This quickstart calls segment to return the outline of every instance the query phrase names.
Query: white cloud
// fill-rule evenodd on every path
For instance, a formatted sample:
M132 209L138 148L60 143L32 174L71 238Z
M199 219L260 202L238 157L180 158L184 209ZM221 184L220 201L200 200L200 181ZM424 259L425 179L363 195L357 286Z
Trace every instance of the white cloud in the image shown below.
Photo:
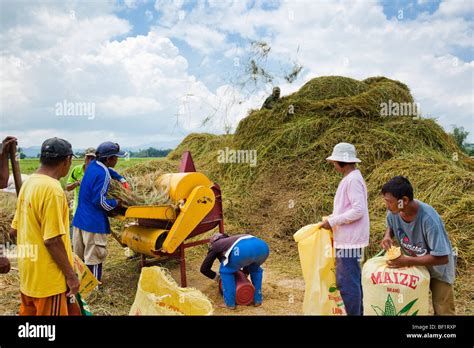
M387 19L380 4L365 1L351 2L333 2L311 1L283 2L272 11L262 10L260 0L248 11L253 1L221 1L197 2L193 10L184 12L183 2L155 1L156 14L149 12L156 24L146 35L129 37L133 25L115 14L118 5L107 1L93 6L72 2L25 6L20 2L17 8L9 3L2 3L2 20L0 24L0 101L1 135L15 134L24 139L21 146L38 145L46 138L54 135L66 137L77 147L85 147L110 139L127 146L153 142L159 139L175 139L183 137L189 132L220 132L229 127L235 128L239 120L247 115L248 109L260 106L270 89L249 95L235 86L226 83L212 92L206 85L229 72L216 69L221 58L230 60L229 66L233 69L232 59L248 54L248 48L232 41L230 37L237 34L246 39L266 40L272 46L272 53L283 61L297 59L305 68L304 75L293 84L281 84L282 94L292 93L311 77L337 74L361 79L377 75L398 79L408 84L425 114L435 117L449 130L451 124L463 125L470 133L470 141L474 141L473 98L474 62L455 57L458 49L469 50L472 46L472 7L469 1L443 2L434 14L423 13L415 20ZM96 103L96 119L58 117L54 115L54 104L63 100ZM204 55L199 68L203 73L200 79L189 73L189 63L170 38L184 40L197 52ZM202 121L208 118L208 122L202 127Z
M135 97L130 97L108 96L104 101L100 102L97 108L107 117L108 116L112 118L119 117L127 117L143 115L154 112L157 112L163 109L163 108L157 100L151 98Z
M91 139L91 130L106 137L111 134L122 139L136 139L140 143L124 145L136 145L167 137L181 137L185 135L181 124L175 127L180 98L192 89L201 96L212 95L203 84L187 73L188 63L169 39L152 32L145 36L129 37L121 41L113 40L117 35L128 32L131 28L128 22L109 15L101 15L90 18L70 20L54 9L41 9L36 12L41 14L28 25L24 23L1 33L1 41L8 43L1 55L0 114L2 120L1 133L25 134L23 129L31 131L35 136L45 134L68 134L73 129L74 139L80 139L76 146L86 146ZM97 116L90 120L86 117L56 117L54 105L65 100L74 103L94 103ZM25 43L35 32L41 45L30 47ZM42 26L47 20L58 25ZM191 115L190 118L202 118L202 115ZM35 143L40 143L41 139L35 139Z
M0 115L2 119L0 134L16 134L19 138L22 146L39 145L46 137L59 136L68 139L76 147L87 147L108 139L116 141L126 146L180 139L191 131L222 131L224 127L221 116L224 112L234 125L250 104L239 104L241 109L221 107L228 104L223 98L231 98L220 89L215 95L201 82L187 72L188 62L170 40L154 31L119 41L113 38L130 31L130 23L110 15L99 15L89 18L65 18L63 13L53 8L40 8L36 13L41 14L29 23L23 23L3 32L1 38L7 49L1 53ZM75 103L92 103L95 109L95 117L71 115L58 117L55 113L55 105L64 101ZM36 31L40 44L31 46L27 43ZM204 128L201 123L208 115L211 119ZM57 25L43 26L48 20Z
M439 16L445 16L449 17L460 16L471 16L474 9L474 3L468 0L463 1L457 0L445 0L439 4L439 8L434 15Z
M169 29L154 28L152 29L167 37L178 38L185 41L193 48L203 53L207 54L213 51L221 51L224 46L226 38L224 34L216 30L212 29L205 25L199 24L192 24L183 22Z
M226 130L234 131L238 123L243 117L247 116L249 110L258 106L259 108L263 98L267 96L265 91L261 91L253 95L249 96L234 86L230 85L225 85L218 87L215 93L203 93L202 89L191 90L187 96L181 98L178 113L181 124L187 132L205 131L217 133L221 133ZM194 116L199 114L199 118ZM204 125L202 121L206 121Z
M129 23L112 15L103 15L83 18L76 15L72 16L68 12L45 8L32 9L27 17L31 16L31 21L2 32L0 38L2 53L11 53L19 56L26 55L35 55L39 59L49 54L61 57L71 54L94 52L105 42L111 38L127 34L131 28Z
M160 25L167 27L171 26L180 20L184 19L185 13L182 9L184 2L183 0L156 0L154 7L156 11L160 13L161 15L160 19L158 20Z
M127 7L132 9L137 8L138 5L140 1L138 0L124 0L124 3Z
M149 10L146 10L145 13L145 17L147 21L152 21L154 17L153 12Z

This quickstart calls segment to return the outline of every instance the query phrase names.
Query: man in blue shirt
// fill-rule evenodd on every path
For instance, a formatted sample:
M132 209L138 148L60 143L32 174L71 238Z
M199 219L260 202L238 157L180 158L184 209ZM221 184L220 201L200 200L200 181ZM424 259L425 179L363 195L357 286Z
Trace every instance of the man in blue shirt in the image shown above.
M79 193L78 205L74 216L73 223L74 228L73 235L73 245L74 251L85 263L89 267L96 278L101 282L102 272L102 265L106 258L107 254L107 236L110 232L110 227L108 217L108 213L115 209L122 207L125 203L116 199L108 199L107 196L111 178L111 174L108 168L113 168L117 163L119 157L125 157L126 153L120 150L119 144L111 142L103 142L97 149L97 159L92 160L84 174Z
M385 251L392 246L392 236L396 239L402 250L402 255L394 260L388 262L389 267L394 268L416 266L426 266L430 274L430 287L432 295L432 301L435 315L455 315L453 288L455 276L455 267L456 259L443 222L441 218L434 208L427 204L413 198L413 189L408 179L402 176L396 176L383 185L382 192L388 210L387 217L387 229L381 244Z
M66 190L69 191L74 190L73 212L73 216L74 216L78 205L79 191L82 179L87 168L92 160L96 159L96 150L93 148L88 148L85 153L84 158L84 163L76 166L72 169L70 173L67 181ZM126 179L110 167L108 167L109 172L112 179L116 180L122 183L125 188L130 189L130 185L127 183Z

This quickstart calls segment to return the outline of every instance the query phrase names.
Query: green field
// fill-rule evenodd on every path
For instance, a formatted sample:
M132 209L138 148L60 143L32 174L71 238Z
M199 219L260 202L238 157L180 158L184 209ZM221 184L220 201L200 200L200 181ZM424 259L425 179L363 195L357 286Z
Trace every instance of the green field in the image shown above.
M21 173L24 174L31 174L36 171L39 166L39 159L33 158L28 158L19 160ZM122 172L126 168L130 167L142 162L156 159L160 158L129 158L127 159L119 159L118 163L114 169L118 172ZM83 163L84 159L80 158L76 158L78 159L73 159L73 162L71 166L71 171L74 166ZM60 181L64 188L67 178L63 178ZM11 166L10 168L10 174L11 172Z

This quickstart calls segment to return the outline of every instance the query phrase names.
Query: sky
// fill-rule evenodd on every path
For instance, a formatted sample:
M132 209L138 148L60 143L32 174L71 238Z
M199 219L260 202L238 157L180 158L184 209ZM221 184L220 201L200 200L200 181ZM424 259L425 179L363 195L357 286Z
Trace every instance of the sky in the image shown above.
M21 147L38 146L47 138L57 136L69 140L75 148L87 148L108 140L118 142L124 147L148 146L173 147L191 132L208 132L218 134L234 131L239 121L253 108L259 108L274 85L280 85L282 95L291 94L314 76L340 75L358 79L381 75L404 82L409 86L423 116L435 118L449 132L455 124L470 132L467 140L474 143L474 52L473 48L474 2L459 0L431 1L426 0L340 1L218 0L196 1L181 0L61 1L18 1L0 0L0 136L16 135ZM261 64L273 75L273 82L253 84L246 69L250 58L255 52L251 43L264 41L272 48ZM283 77L295 64L303 67L297 79L289 84Z

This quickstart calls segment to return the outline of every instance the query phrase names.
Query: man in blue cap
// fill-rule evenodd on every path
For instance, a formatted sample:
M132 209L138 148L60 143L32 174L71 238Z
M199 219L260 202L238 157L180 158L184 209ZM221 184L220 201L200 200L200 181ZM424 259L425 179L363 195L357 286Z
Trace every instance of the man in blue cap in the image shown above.
M77 208L73 221L73 242L74 252L82 259L92 272L97 279L101 282L102 274L102 265L106 258L107 254L107 235L110 234L110 226L108 218L108 213L115 209L123 207L125 203L118 199L108 199L107 195L109 188L111 177L109 169L115 167L119 157L125 157L126 153L120 150L119 144L108 141L103 143L98 146L95 159L91 161L82 179Z
M79 191L82 179L87 168L92 160L96 159L96 149L91 147L91 148L86 149L84 156L84 163L78 165L73 168L70 173L67 181L66 190L69 191L74 190L73 212L73 216L74 216L78 205ZM124 177L109 167L108 169L112 179L119 181L125 189L130 189L130 186Z

